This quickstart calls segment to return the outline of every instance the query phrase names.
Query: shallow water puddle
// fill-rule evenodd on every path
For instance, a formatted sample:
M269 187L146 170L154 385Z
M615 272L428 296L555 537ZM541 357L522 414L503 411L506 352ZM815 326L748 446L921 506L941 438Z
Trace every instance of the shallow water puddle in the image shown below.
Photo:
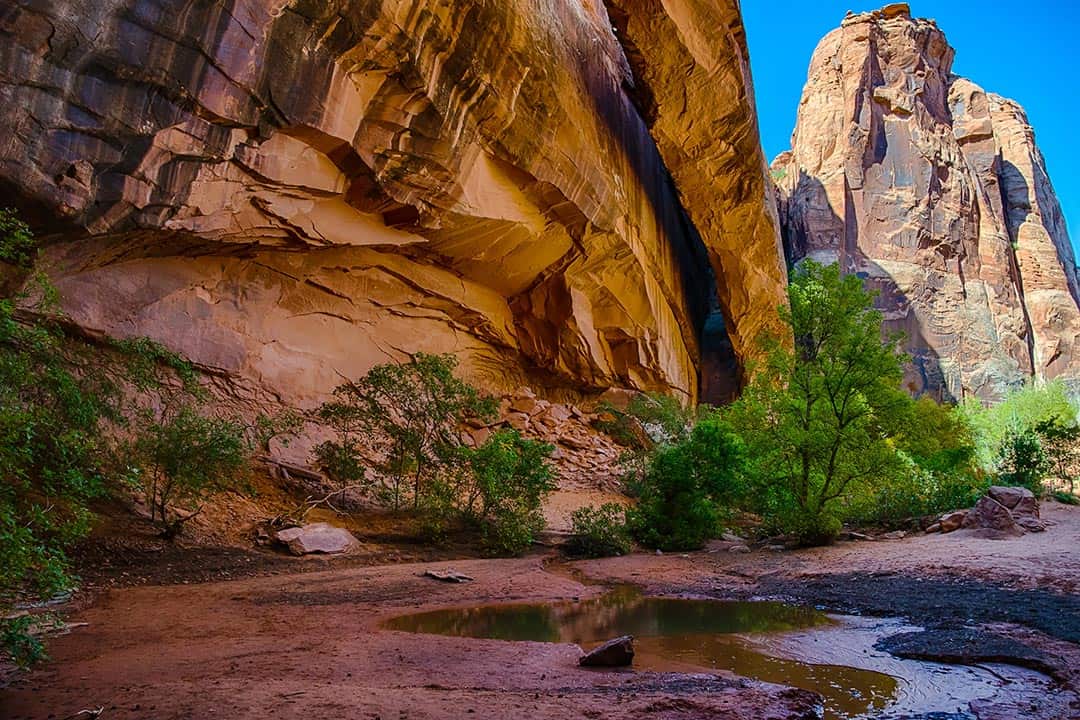
M813 690L825 698L825 718L835 720L887 713L937 712L965 712L970 700L991 696L1003 682L1010 682L1001 673L1028 673L1015 668L996 667L994 673L979 669L899 659L873 649L873 643L882 636L911 628L897 622L830 616L816 610L773 602L735 602L644 597L634 588L622 587L589 600L530 604L490 605L434 611L397 617L385 622L386 629L419 633L504 640L575 643L587 649L613 637L628 634L635 636L636 669L691 673L702 669L730 671L745 677Z

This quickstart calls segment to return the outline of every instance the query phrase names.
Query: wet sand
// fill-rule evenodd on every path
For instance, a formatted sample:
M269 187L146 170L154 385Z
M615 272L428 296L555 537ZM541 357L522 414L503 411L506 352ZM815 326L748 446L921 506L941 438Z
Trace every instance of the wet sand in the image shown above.
M576 664L579 648L565 643L510 642L392 632L379 627L389 617L423 610L497 602L553 601L594 596L604 589L546 569L544 555L512 560L477 560L357 567L345 559L315 573L303 560L272 565L277 574L205 583L112 588L104 591L67 619L86 624L50 641L51 661L0 690L0 718L67 718L84 709L105 708L102 718L505 718L812 718L816 699L804 692L716 673L582 670ZM785 597L853 612L901 617L938 632L961 626L1011 639L1040 654L1059 686L1052 703L1024 697L1024 687L973 708L980 718L1030 717L1062 720L1061 711L1080 717L1074 692L1080 684L1080 649L1072 635L1080 619L1071 614L1080 576L1080 509L1050 504L1043 513L1057 523L1048 532L1012 540L990 541L959 534L852 543L804 551L731 554L724 543L688 555L647 555L574 563L587 576L609 582L634 582L651 594L743 599L763 595ZM450 585L419 576L428 567L454 568L474 577L476 582ZM990 604L964 616L955 601ZM1001 616L1000 604L1028 607L1025 613ZM980 592L956 593L963 582L979 584ZM1048 613L1057 613L1056 626L1041 622Z

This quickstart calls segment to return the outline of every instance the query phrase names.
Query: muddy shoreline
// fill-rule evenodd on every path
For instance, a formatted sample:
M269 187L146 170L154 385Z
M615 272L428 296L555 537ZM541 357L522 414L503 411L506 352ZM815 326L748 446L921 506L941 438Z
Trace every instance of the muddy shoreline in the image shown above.
M380 556L312 562L274 557L263 565L263 553L223 552L181 570L185 553L169 557L172 575L124 561L114 566L121 574L98 573L95 592L70 612L69 621L87 624L51 641L52 661L0 688L0 719L63 719L83 709L105 707L104 718L452 718L701 718L799 720L815 716L815 698L806 692L718 673L674 673L579 670L577 646L561 643L511 642L390 632L380 626L389 616L485 603L558 601L594 596L604 589L549 566L550 552L514 560L466 559L380 564ZM829 610L905 618L927 631L893 640L895 653L980 664L1001 661L1037 668L1057 679L1055 698L1027 697L1022 687L973 707L969 716L989 720L1079 717L1080 647L1077 643L1077 582L1080 578L1080 509L1048 508L1058 524L1046 533L1005 541L923 535L893 542L851 543L800 552L734 554L721 544L687 555L644 555L571 564L591 582L636 584L648 594L714 598L782 597ZM454 568L476 578L471 584L449 585L419 576L429 567Z

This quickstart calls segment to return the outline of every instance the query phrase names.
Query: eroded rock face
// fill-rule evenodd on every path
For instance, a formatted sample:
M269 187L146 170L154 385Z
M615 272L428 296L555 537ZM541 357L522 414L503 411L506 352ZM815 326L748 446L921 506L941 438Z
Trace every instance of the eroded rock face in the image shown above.
M786 266L783 261L777 214L760 143L745 31L738 0L605 0L634 72L633 96L647 121L685 207L703 239L718 284L719 300L736 357L754 357L763 332L782 337L785 331L776 309L786 296ZM720 350L708 359L721 364L725 354ZM708 394L721 396L728 394L726 389L718 386Z
M813 57L791 149L773 162L773 175L779 187L787 249L793 260L810 257L865 276L869 286L882 292L879 301L890 330L904 331L914 363L907 377L911 391L955 398L971 395L992 398L1027 378L1079 378L1077 346L1080 329L1075 262L1058 203L1026 117L1018 105L951 74L954 52L934 22L911 18L907 5L899 2L877 12L851 15L821 42Z
M418 350L457 353L469 378L504 391L521 385L581 391L623 386L698 395L699 335L717 292L701 242L644 121L626 92L632 73L600 0L387 0L378 3L359 0L21 0L0 10L0 178L51 246L50 262L73 319L91 331L154 337L257 394L299 404L315 402L343 378ZM752 161L714 164L712 174L744 192L723 202L722 222L707 222L709 255L745 251L747 263L731 258L717 264L736 352L766 321L751 307L767 294L766 316L781 298L766 202ZM754 123L743 116L713 127L729 158L757 145ZM726 94L708 105L745 116L749 92L745 72L725 75ZM711 63L745 70L744 45L713 47ZM674 171L699 223L700 196L683 164ZM716 2L731 23L738 17L734 2ZM667 158L677 149L677 138L662 143Z

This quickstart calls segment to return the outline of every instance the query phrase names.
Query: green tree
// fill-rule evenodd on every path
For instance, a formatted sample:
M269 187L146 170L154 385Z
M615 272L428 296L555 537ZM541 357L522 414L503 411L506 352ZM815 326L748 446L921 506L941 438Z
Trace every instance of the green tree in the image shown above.
M873 308L873 295L866 291L857 275L842 276L838 267L806 261L792 274L788 305L780 313L793 332L794 344L791 348L775 341L769 343L763 365L757 368L743 396L730 408L729 417L748 445L748 476L757 488L757 506L777 529L795 533L805 543L829 542L839 530L842 499L861 485L872 484L903 469L895 446L910 399L901 389L903 355L898 351L899 336L881 340L882 315Z
M418 353L405 363L391 363L375 366L362 378L335 388L333 400L322 405L318 411L318 417L336 431L337 438L319 445L315 454L328 472L345 480L362 480L365 450L377 459L371 463L385 479L381 495L397 510L411 498L414 508L420 508L427 486L462 460L459 424L467 418L493 416L495 409L495 400L483 396L473 387L453 375L457 362L453 356Z
M134 444L139 462L137 475L151 513L151 520L160 527L162 537L170 539L179 534L186 523L202 512L209 494L235 488L247 465L252 449L245 440L243 424L228 418L207 417L192 403L186 402L162 415L146 410L138 422L137 439Z

